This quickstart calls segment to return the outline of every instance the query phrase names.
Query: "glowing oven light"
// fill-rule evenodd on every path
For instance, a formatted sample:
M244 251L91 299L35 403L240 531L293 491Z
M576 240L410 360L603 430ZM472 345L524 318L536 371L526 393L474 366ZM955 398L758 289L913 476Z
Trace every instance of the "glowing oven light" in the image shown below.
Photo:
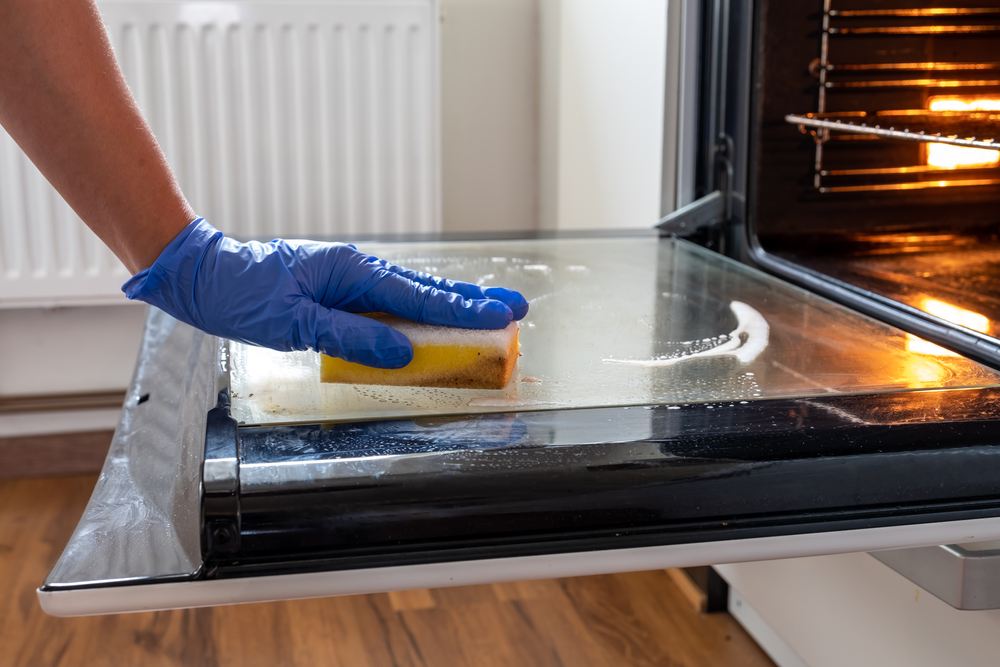
M927 145L926 161L929 166L948 169L977 166L986 167L1000 164L1000 151L962 147L945 144L932 143ZM929 109L933 111L1000 111L1000 99L977 99L942 97L932 97L929 101Z
M951 304L933 299L924 299L920 305L920 309L932 315L961 326L983 333L989 333L989 319L981 314L958 307ZM911 334L907 334L905 345L906 351L922 354L941 356L957 356L955 353Z

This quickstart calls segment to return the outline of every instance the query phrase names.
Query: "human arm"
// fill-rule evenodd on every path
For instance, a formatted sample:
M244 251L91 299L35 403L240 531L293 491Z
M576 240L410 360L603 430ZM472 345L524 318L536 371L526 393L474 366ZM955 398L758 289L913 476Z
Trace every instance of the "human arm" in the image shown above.
M177 318L211 333L277 349L314 349L371 365L395 367L407 364L413 349L402 335L355 313L375 308L421 321L474 328L499 328L524 315L528 305L517 292L445 281L394 267L347 246L276 240L268 244L239 244L196 217L179 188L118 67L93 0L0 0L0 122L82 219L136 275L125 286L127 296L154 304Z
M170 241L197 217L184 197L158 145L131 94L117 64L97 8L91 0L0 0L0 123L78 215L133 273L150 266Z

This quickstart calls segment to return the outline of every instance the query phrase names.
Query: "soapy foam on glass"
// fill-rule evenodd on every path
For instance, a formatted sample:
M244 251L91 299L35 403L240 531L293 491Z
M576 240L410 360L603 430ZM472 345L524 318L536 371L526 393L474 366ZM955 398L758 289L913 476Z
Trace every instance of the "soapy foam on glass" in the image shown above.
M671 358L663 359L633 360L621 359L601 359L606 363L611 363L650 367L664 367L692 359L730 355L736 357L742 364L751 363L768 345L769 327L766 320L757 310L742 302L732 300L730 308L737 318L738 323L737 328L728 334L726 342L707 350Z
M320 378L322 382L351 384L438 387L476 389L503 389L510 380L518 357L518 323L513 321L503 330L464 329L417 323L386 314L370 314L366 316L384 323L405 335L413 344L414 356L410 364L400 369L378 369L323 355L321 359Z

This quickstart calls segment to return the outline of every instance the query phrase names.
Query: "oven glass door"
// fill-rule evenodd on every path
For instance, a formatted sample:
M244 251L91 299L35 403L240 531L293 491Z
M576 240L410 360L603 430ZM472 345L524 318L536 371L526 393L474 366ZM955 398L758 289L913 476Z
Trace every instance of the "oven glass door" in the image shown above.
M57 614L102 613L796 556L1000 537L1000 460L992 447L1000 435L1000 373L744 265L677 239L628 237L364 246L386 259L453 278L520 289L532 304L521 328L522 355L510 385L500 392L320 384L317 354L274 353L216 341L151 310L136 375L104 472L80 525L39 593L46 609Z
M997 380L997 373L955 355L920 354L922 341L683 241L641 237L361 246L365 250L401 265L473 283L503 285L521 291L532 305L520 329L521 354L513 381L502 391L344 385L320 382L319 355L311 352L283 353L232 343L232 409L234 418L243 425L262 425L379 420L435 416L668 404L733 402L841 393L909 391L928 388L989 386Z

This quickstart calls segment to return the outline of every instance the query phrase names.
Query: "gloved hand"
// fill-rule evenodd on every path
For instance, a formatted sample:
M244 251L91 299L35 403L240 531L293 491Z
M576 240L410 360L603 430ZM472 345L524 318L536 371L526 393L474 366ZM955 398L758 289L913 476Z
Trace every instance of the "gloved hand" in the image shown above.
M268 243L238 243L199 218L188 225L162 252L153 265L132 277L122 288L128 298L144 301L195 327L218 336L282 351L311 349L354 362L382 368L401 368L411 361L413 353L409 339L388 326L353 313L384 312L419 322L478 329L501 329L528 312L528 302L517 292L497 287L488 288L446 280L393 265L358 251L353 245L275 239Z

